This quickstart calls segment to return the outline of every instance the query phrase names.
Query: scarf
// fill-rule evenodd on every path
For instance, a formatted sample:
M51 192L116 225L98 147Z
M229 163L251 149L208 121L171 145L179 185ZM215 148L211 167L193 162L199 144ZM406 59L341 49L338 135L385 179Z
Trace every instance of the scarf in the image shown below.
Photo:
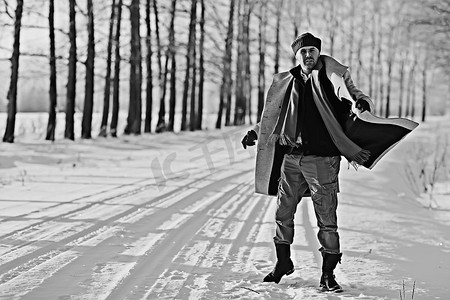
M333 142L344 157L356 168L370 158L370 151L364 150L347 137L344 131L339 123L336 119L331 105L320 83L318 70L313 70L311 78L313 99L315 103ZM298 109L299 93L299 84L294 77L289 84L276 125L272 133L269 137L268 142L274 142L278 141L282 145L288 145L293 147L297 147L301 144L300 135L300 129L298 117L299 113Z
M342 127L336 119L332 109L332 107L320 83L318 70L312 70L312 92L314 101L329 133L334 143L344 157L356 168L360 165L362 165L370 158L370 151L364 150L347 137Z
M287 90L286 96L282 104L282 107L275 127L272 133L269 137L269 142L274 142L279 141L280 145L285 145L293 147L299 147L301 143L300 133L299 104L299 94L300 84L297 78L293 78L290 83Z

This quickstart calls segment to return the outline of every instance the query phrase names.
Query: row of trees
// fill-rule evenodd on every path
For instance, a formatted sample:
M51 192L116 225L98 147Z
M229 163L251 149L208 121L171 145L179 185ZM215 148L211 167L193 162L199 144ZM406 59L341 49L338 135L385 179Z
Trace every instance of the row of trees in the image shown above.
M296 63L289 46L292 40L301 32L310 31L322 38L322 52L334 56L351 67L354 81L377 102L376 114L384 116L415 116L417 107L421 107L421 119L425 120L427 104L427 86L431 72L444 71L448 68L448 19L450 15L450 1L417 1L321 0L310 3L303 0L222 0L213 2L201 0L111 0L108 5L95 9L93 0L68 1L68 30L55 27L55 0L47 0L49 43L48 55L50 68L49 113L46 140L55 140L57 105L57 60L65 61L66 84L65 121L64 137L73 140L75 136L74 120L79 69L79 43L81 38L86 57L83 63L85 82L81 138L91 138L94 101L98 96L95 87L103 85L103 100L100 136L117 136L120 106L129 107L124 134L141 134L141 127L147 132L175 131L177 112L181 111L180 130L200 130L203 126L205 89L210 90L208 105L217 111L215 126L241 125L259 120L264 104L264 97L271 74L288 69ZM10 83L8 93L7 124L2 141L13 142L17 104L17 89L19 77L20 46L24 0L15 0L15 14L11 15L12 0L4 0L5 9L0 13L10 15L14 25ZM106 50L98 47L97 12L109 10ZM55 30L66 33L69 46L68 53L56 54ZM80 12L86 20L87 37L79 37L80 28L77 24L77 16ZM152 129L153 105L159 103L156 126ZM128 81L128 98L120 94L124 81ZM129 13L129 22L124 22L124 11ZM104 61L101 68L97 68L99 60ZM124 63L129 66L124 77ZM258 101L252 101L254 94Z

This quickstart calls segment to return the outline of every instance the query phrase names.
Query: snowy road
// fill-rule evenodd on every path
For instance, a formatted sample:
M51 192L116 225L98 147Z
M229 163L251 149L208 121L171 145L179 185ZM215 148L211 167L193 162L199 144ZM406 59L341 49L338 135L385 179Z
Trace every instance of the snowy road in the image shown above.
M0 299L398 299L404 281L408 300L415 280L415 299L445 299L450 290L445 279L450 273L450 250L448 226L432 219L433 215L415 202L400 175L401 169L395 155L401 156L400 149L384 160L375 171L347 170L343 162L339 215L344 258L337 271L337 277L346 291L339 295L322 294L317 291L320 264L314 216L309 197L302 202L296 216L296 233L292 255L297 270L278 285L261 282L265 274L272 269L274 257L272 239L274 232L273 218L275 206L274 198L253 194L254 148L245 152L238 145L243 128L232 128L224 132L165 134L163 140L157 136L123 138L119 141L103 140L70 142L64 141L51 145L44 142L26 142L2 146L0 200Z

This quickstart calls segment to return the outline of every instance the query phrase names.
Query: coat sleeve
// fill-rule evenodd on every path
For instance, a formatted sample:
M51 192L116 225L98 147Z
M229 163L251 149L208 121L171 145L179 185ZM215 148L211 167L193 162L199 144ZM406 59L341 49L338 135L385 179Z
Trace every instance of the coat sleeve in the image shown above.
M346 86L350 94L355 101L361 99L362 99L369 103L371 111L374 111L374 106L373 102L370 98L370 97L366 95L359 89L356 86L353 82L349 70L346 70L344 74L343 73L343 78Z
M260 122L259 122L251 129L256 132L257 136L259 136L260 128Z

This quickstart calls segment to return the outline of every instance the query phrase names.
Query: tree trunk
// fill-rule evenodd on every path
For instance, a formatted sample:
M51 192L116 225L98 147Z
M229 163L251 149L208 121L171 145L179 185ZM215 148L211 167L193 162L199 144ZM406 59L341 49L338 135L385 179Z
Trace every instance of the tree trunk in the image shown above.
M413 58L412 65L410 68L408 79L407 93L407 97L406 108L405 116L411 116L412 98L413 90L415 87L415 81L414 77L417 60L416 56L414 54Z
M222 123L222 119L223 109L227 106L231 106L231 91L232 83L231 74L232 52L232 47L234 28L233 26L234 22L234 14L235 0L230 0L230 8L228 22L228 26L227 35L225 41L225 52L223 58L223 68L222 83L220 89L218 117L217 116L216 127L217 129L221 128Z
M181 127L181 131L185 131L187 128L187 105L189 89L190 75L190 71L193 65L194 58L195 36L196 9L197 0L192 0L190 16L189 34L186 57L186 70L184 82L184 87L182 103L182 114Z
M166 59L164 77L163 79L162 56L162 48L160 40L159 25L160 24L159 19L159 15L157 3L157 0L153 0L153 4L155 19L155 27L157 46L157 57L159 72L159 84L160 106L158 115L158 119L156 127L156 132L161 132L165 131L166 124L165 123L165 100L167 77L167 69L168 65L167 56Z
M94 27L93 0L87 0L88 22L88 44L86 64L86 71L85 94L84 107L83 111L82 124L82 130L81 137L87 139L91 138L92 117L93 111L94 82L94 68L95 50Z
M204 0L200 0L201 6L200 29L199 55L199 82L198 101L196 129L201 130L202 129L203 111L203 104L204 82L205 78L204 57L204 51L205 29L205 5Z
M238 56L236 60L236 101L234 119L234 125L241 125L245 123L245 117L247 113L247 107L249 110L249 118L251 124L251 100L250 93L251 89L250 72L250 66L249 33L251 8L249 0L243 0L243 4L242 13L239 18L238 43ZM238 6L240 12L240 3Z
M400 65L400 69L399 88L399 100L398 113L398 117L402 117L403 100L404 90L404 84L405 62L405 58L403 55L401 61Z
M325 2L326 7L324 7L324 13L326 22L328 25L327 31L329 32L329 55L332 56L334 55L335 42L336 36L336 32L339 24L337 21L338 16L337 15L337 11L335 1L330 0L332 1Z
M55 45L54 10L54 0L49 0L49 27L50 49L50 87L49 94L50 98L49 115L46 136L45 140L55 141L56 117L57 93L56 63Z
M11 59L11 73L10 84L7 96L8 101L7 114L7 120L6 127L3 139L3 143L4 142L14 143L14 137L15 123L17 108L17 88L19 68L20 46L20 40L21 24L23 8L23 0L18 0L15 12L14 31L13 53Z
M363 43L365 36L364 34L366 30L365 25L366 20L366 16L365 12L362 12L362 14L360 26L360 30L357 44L356 55L356 61L357 59L356 68L356 79L358 83L358 85L362 87L363 85L363 78L361 74L363 67L363 62L362 64L363 59L362 55L363 49Z
M74 0L69 0L69 8L70 6L69 15L70 23L69 32L70 48L69 52L68 73L67 93L66 100L66 105L65 132L64 137L68 139L74 140L74 121L75 107L76 85L76 70L77 56L76 33L76 13L75 9L76 1Z
M120 83L120 65L121 61L120 52L120 35L122 16L122 12L123 0L119 0L117 7L117 17L116 30L114 39L115 49L114 75L113 86L112 117L110 127L110 132L113 137L117 137L117 130L119 110L119 105Z
M147 50L146 61L147 72L146 85L146 108L144 130L145 133L151 133L152 114L153 94L152 71L152 56L151 31L150 8L150 1L152 0L147 0L146 5L145 13L146 15L145 19L146 29L146 46Z
M274 70L275 74L279 73L280 52L280 29L281 19L283 4L284 0L282 0L278 3L276 3L277 8L276 15L276 32L275 51L275 61Z
M107 127L109 114L110 100L111 75L112 53L112 44L114 36L113 29L114 29L114 25L116 6L116 0L112 0L109 29L108 37L107 50L106 70L105 81L104 93L103 110L101 124L99 136L103 137L107 137Z
M382 15L381 11L378 15L378 50L377 54L378 76L378 80L379 84L378 91L379 99L378 97L379 107L379 115L383 114L384 89L384 74L382 56L382 52L383 48L382 46L383 40L382 19Z
M426 117L426 113L427 95L427 72L426 65L424 62L424 66L422 72L422 112L421 121L424 122L425 122Z
M296 39L299 34L299 30L301 22L303 16L301 14L300 7L303 1L295 0L291 0L290 7L294 7L289 11L293 13L291 16L293 23L294 33L292 41ZM261 26L266 26L261 23L263 19L263 15L267 20L266 14L267 8L267 1L260 1L260 13L259 36L259 42L261 37L261 30L262 30ZM292 65L295 66L297 62L295 55L292 55ZM260 118L259 103L260 99L258 97L258 112L257 121L258 123ZM261 69L261 65L259 66ZM265 33L264 36L265 39ZM261 45L258 46L261 47ZM261 59L260 62L261 63Z
M385 112L385 116L386 118L390 116L390 109L391 89L393 80L392 75L393 65L395 61L396 47L394 41L394 35L396 28L396 26L391 26L389 29L388 50L389 48L392 52L388 57L387 64L388 62L387 84L386 99Z
M140 0L132 0L130 7L131 35L130 71L130 99L127 123L125 130L125 134L141 134L141 82L142 78L141 71L142 70L141 63L140 25L140 14L139 10L140 6Z
M194 31L193 36L194 34L194 38L191 48L192 46L192 53L191 66L192 72L191 89L190 106L190 110L189 127L190 131L194 131L196 127L196 95L197 75L196 54L196 47L195 38L196 34L195 23L194 24ZM196 19L196 12L195 14L196 9L194 10L195 16L195 21Z
M160 109L158 115L158 120L155 132L160 133L165 131L166 129L165 116L165 101L168 72L169 58L169 49L167 49L166 53L163 76L162 79L162 93L160 96Z
M174 129L175 116L176 100L176 58L175 37L175 33L174 28L176 8L176 0L172 0L171 16L171 20L169 28L169 49L171 62L170 77L170 86L169 109L169 119L167 129L169 131L173 131Z
M175 114L176 102L176 59L175 54L173 54L171 60L170 84L169 113L169 122L167 128L168 131L174 131Z
M258 84L258 102L257 123L260 122L264 106L265 86L265 65L266 37L267 15L267 1L262 1L260 4L260 11L259 34L258 40L259 44L259 61ZM294 36L297 37L298 33L298 28L294 21ZM295 56L294 58L294 64L295 62Z
M386 93L385 115L386 118L388 118L390 114L390 98L391 94L392 76L393 60L389 58L388 63L387 84Z
M349 46L348 53L348 57L347 64L351 66L352 64L353 66L353 44L355 32L355 23L356 13L355 15L356 8L356 4L355 0L351 0L350 5L351 6L350 11L350 18L349 41L347 42Z
M369 95L370 97L374 97L374 74L375 70L376 54L375 49L376 51L376 28L375 15L374 13L371 19L372 24L371 33L371 37L370 58L370 62L368 78L369 84Z
M245 10L244 19L244 61L245 67L244 72L244 96L245 100L244 109L243 115L240 124L245 124L245 115L248 114L249 120L249 124L252 124L252 112L251 107L252 109L251 89L252 91L251 78L250 43L250 23L251 11L254 4L250 5L249 1L246 0L244 6Z
M413 82L412 86L411 97L411 118L414 118L415 116L416 97L416 75L417 74L413 73L413 78L412 82Z
M243 41L244 21L243 21L245 13L242 13L242 1L248 1L246 0L238 0L237 10L239 15L237 16L238 22L237 47L236 67L235 82L235 101L234 120L233 125L240 125L241 120L244 112L244 108L245 102L243 88L244 83L244 79L243 73L245 72L243 48L244 48ZM226 118L225 122L225 126L231 125L230 121L230 117L231 105L229 107L227 104Z

